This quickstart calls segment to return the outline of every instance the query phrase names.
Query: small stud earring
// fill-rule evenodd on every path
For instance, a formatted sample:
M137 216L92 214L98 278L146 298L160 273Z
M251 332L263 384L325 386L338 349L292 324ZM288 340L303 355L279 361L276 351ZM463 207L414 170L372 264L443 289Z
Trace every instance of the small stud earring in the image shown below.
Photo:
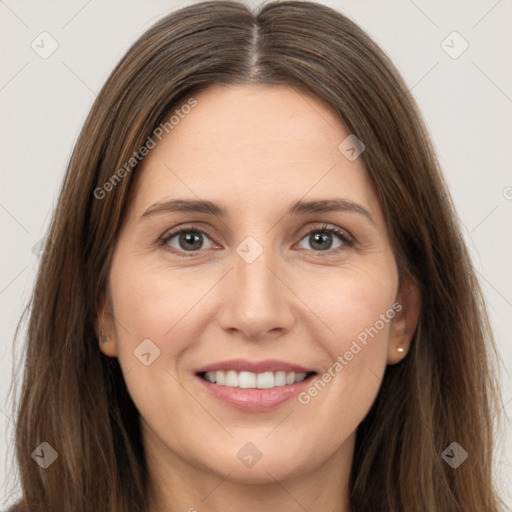
M405 351L404 347L402 347L400 346L395 349L399 352L403 352Z

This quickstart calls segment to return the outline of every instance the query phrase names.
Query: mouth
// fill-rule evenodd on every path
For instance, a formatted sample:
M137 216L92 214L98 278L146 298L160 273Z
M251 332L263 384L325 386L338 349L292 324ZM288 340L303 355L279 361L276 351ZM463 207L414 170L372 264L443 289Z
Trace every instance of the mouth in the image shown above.
M297 395L309 385L317 372L300 365L274 360L270 360L259 362L244 360L232 360L206 366L198 369L195 374L203 388L213 397L225 405L247 412L262 412L273 408Z
M218 371L199 372L197 375L204 380L212 384L235 388L250 389L272 389L277 387L293 385L302 382L316 374L316 372L303 372L297 373L293 371L289 372L282 370L273 372L269 372L256 373L247 371L225 370L216 370Z

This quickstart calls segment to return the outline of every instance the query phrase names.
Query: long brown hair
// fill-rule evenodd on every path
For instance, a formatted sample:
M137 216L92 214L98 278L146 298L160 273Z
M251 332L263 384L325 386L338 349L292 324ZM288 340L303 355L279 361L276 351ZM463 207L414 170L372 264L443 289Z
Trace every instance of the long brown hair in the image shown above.
M137 165L119 173L173 108L212 84L284 84L321 99L336 110L349 130L365 143L363 158L386 218L401 275L409 274L418 285L422 302L419 321L408 356L400 363L387 367L378 397L358 429L350 483L351 511L498 512L500 504L493 481L494 416L499 408L496 351L481 294L454 210L425 128L412 97L389 59L359 27L332 8L308 1L281 1L265 3L255 12L242 3L220 0L187 6L161 19L135 42L111 74L94 103L74 148L48 235L32 299L25 313L29 318L15 437L22 496L16 511L134 512L147 510L148 475L140 433L138 412L129 396L117 360L100 352L95 328L97 299L106 291L110 258ZM442 459L441 454L454 440L470 454L467 460L455 470ZM55 463L43 470L30 455L44 441L59 453Z

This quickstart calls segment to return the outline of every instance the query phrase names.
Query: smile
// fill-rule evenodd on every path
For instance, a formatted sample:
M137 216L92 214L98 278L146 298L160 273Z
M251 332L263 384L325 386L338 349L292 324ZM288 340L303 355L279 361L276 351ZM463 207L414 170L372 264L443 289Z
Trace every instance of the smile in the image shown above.
M209 395L217 401L232 408L247 412L261 412L268 411L291 400L310 385L311 381L317 373L310 368L297 364L280 360L253 361L248 359L234 359L227 361L221 361L197 368L194 372L200 386Z
M225 370L203 372L199 375L210 383L236 388L251 389L269 389L277 387L295 384L299 383L306 379L308 373L299 373L282 371L257 373L247 371Z

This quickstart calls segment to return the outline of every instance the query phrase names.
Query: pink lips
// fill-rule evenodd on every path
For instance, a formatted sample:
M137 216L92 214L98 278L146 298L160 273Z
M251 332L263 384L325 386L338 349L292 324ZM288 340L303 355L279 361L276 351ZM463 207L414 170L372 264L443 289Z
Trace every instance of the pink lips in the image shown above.
M194 373L200 373L210 371L236 370L237 372L246 371L257 373L283 371L301 373L308 373L313 371L297 364L271 359L260 361L260 362L241 359L233 359L207 365L197 369Z
M198 375L209 371L234 370L238 372L245 371L257 373L283 371L301 373L310 373L314 371L297 364L276 360L266 360L257 362L240 359L235 359L207 365L197 369L196 374L199 382L207 392L221 403L245 412L261 412L268 411L288 400L296 396L311 384L311 376L298 383L266 389L245 389L210 383Z

